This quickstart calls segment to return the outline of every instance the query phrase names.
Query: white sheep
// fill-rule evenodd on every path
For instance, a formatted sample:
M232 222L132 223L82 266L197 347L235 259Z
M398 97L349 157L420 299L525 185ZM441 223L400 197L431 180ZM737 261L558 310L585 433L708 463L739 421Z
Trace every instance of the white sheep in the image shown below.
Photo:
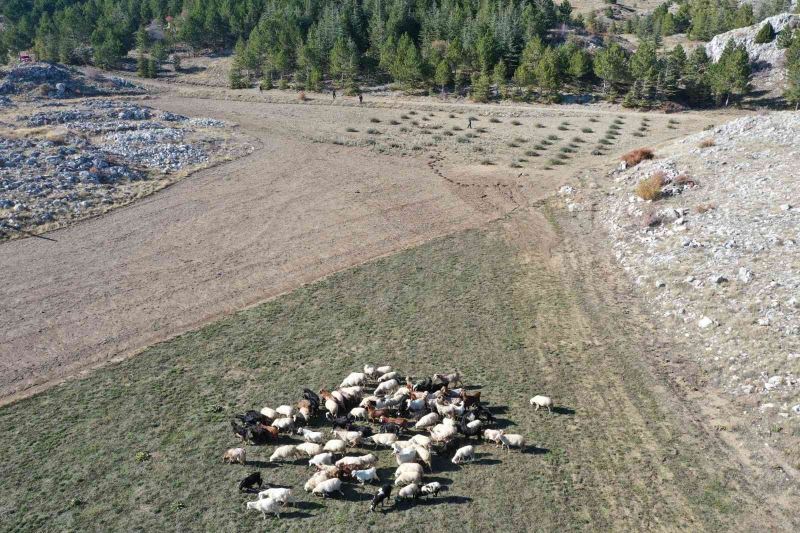
M479 420L474 420L468 423L467 424L467 428L473 430L474 430L481 427L483 421Z
M276 412L286 418L293 418L295 411L293 407L289 405L281 405L275 409Z
M417 484L421 483L422 477L422 473L418 472L406 471L408 472L403 472L396 476L395 482L395 486L399 486L411 484Z
M303 437L306 442L317 443L323 443L325 439L323 432L317 432L309 430L305 428L297 428L297 435L303 435Z
M294 419L287 417L282 418L278 418L274 420L271 425L275 427L280 431L285 432L291 432L294 426Z
M420 399L407 400L407 407L409 411L413 411L415 412L424 410L426 405L426 398L418 398Z
M395 477L407 472L418 472L421 476L423 473L423 466L417 463L413 462L411 463L404 463L398 466L394 474Z
M333 454L329 452L324 452L316 455L309 460L309 466L329 465L333 465Z
M282 505L286 505L290 502L291 494L291 489L287 488L279 488L271 488L258 492L258 498L260 499L271 498L278 502Z
M321 444L313 442L305 442L296 446L295 448L297 452L304 453L308 457L313 457L321 453L322 453L323 449Z
M510 447L523 448L525 444L524 436L517 434L501 434L500 439L501 447L505 447L510 452Z
M442 489L443 491L443 486L438 482L431 482L422 486L420 490L420 493L425 496L431 495L436 496Z
M365 397L360 401L359 407L363 408L367 408L368 406L376 404L381 399L376 396L372 395L370 395Z
M416 498L419 492L419 485L413 483L400 489L397 494L397 498L400 499Z
M330 433L336 436L340 439L345 441L349 446L357 446L361 441L363 437L362 433L358 431L350 431L342 429L335 429Z
M439 442L443 442L448 440L454 437L457 433L457 429L455 426L447 424L439 424L429 429L431 436L432 440Z
M394 371L390 371L382 375L381 376L378 380L378 382L383 382L397 378L399 375L399 373Z
M305 492L310 492L320 483L326 480L330 479L329 472L322 470L317 472L305 483L304 488Z
M426 466L427 466L429 470L432 470L432 456L430 451L427 447L419 446L414 446L414 448L420 461Z
M338 492L343 495L344 495L341 489L342 484L341 480L337 478L333 478L320 482L311 492L316 495L320 495L324 498L333 493L334 492Z
M452 463L456 465L466 461L471 461L474 459L474 455L475 451L473 446L468 445L462 447L458 449L452 459Z
M359 420L367 420L367 412L366 408L360 407L355 407L350 410L350 414L354 419Z
M500 438L504 432L503 430L487 429L484 432L484 439L495 443L496 444L500 444Z
M410 440L411 442L420 447L426 448L430 448L431 444L431 438L422 434L418 434L413 436Z
M347 444L345 441L338 439L328 440L324 447L322 451L326 451L338 454L344 454L347 448Z
M372 483L373 481L380 482L380 481L377 475L377 471L375 467L368 468L370 469L354 470L352 473L353 477L362 485L368 482Z
M342 382L339 387L340 388L365 385L367 375L364 373L353 372L348 375Z
M535 406L535 410L538 411L542 407L547 407L548 412L552 412L551 409L553 402L551 398L547 396L542 395L538 395L530 398L530 405Z
M417 457L416 448L398 448L393 451L398 465L405 463L414 462Z
M375 445L390 446L397 441L398 438L396 434L392 433L378 433L364 439L364 443L371 443Z
M394 391L399 387L399 382L395 379L390 379L392 380L385 381L379 384L374 391L374 395L378 396L391 394Z
M414 426L417 429L422 429L436 425L440 420L439 414L432 412L422 417L418 420Z
M376 369L374 365L370 364L365 364L363 368L363 371L366 376L371 379L375 377L376 371Z
M270 462L274 462L278 460L283 460L292 459L296 458L297 454L296 450L295 445L284 445L275 449L269 460Z
M274 409L267 407L265 407L261 409L260 413L264 416L268 418L269 420L273 420L279 417L279 413Z
M244 465L246 464L246 452L244 448L232 448L227 450L223 456L223 463L228 463L232 464L237 463Z
M380 376L392 371L392 367L389 365L383 365L385 366L380 366L375 369L376 373Z
M325 409L334 417L338 416L340 405L338 402L330 398L329 398L324 401Z
M271 498L267 498L246 502L246 507L249 509L253 509L262 512L265 521L267 513L274 513L276 517L280 518L279 512L281 507L278 501Z

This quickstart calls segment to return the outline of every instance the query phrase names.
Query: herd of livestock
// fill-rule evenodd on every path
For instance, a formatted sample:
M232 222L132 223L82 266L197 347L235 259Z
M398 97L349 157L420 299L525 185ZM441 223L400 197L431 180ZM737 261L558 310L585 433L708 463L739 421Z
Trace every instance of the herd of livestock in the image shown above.
M371 500L370 511L382 507L390 500L393 489L397 489L395 499L414 500L422 496L436 496L445 488L438 481L424 483L424 471L433 472L432 456L452 455L450 461L457 465L475 459L475 444L482 439L506 449L525 449L525 437L495 428L497 419L481 401L481 392L465 390L459 371L414 381L401 375L388 366L365 365L362 372L353 372L345 378L337 389L315 391L304 389L302 398L296 404L248 411L231 421L232 432L246 444L259 445L275 443L294 433L302 438L303 443L278 445L270 457L270 462L306 460L316 471L304 485L306 491L325 498L342 493L342 483L379 483L376 454L347 455L349 449L369 447L390 449L397 464L393 484L383 484ZM265 484L259 472L253 472L240 482L239 491L258 494L258 499L246 503L248 508L280 516L281 508L291 502L291 489L282 487L263 488ZM242 447L228 449L223 456L223 462L246 464L246 450ZM536 408L551 408L552 400L546 396L534 396L529 402ZM308 427L324 420L331 426L330 430L313 430Z

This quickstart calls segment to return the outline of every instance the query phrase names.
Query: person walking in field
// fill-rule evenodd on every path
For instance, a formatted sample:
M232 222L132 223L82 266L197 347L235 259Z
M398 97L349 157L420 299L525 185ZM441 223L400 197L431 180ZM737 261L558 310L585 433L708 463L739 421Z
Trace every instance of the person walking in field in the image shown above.
M363 94L361 93L359 93L358 97L359 101L359 105L362 105L363 103Z
M332 98L335 102L336 97L336 93L335 89L332 89Z
M468 118L468 129L472 129L472 118L470 118L472 117Z

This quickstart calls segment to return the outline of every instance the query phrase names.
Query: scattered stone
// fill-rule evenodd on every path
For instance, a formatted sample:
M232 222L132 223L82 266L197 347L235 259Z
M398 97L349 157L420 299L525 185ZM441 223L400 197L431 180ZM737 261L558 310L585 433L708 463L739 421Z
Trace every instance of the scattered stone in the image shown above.
M713 325L714 323L712 319L708 317L703 317L698 321L698 325L701 329L705 329Z

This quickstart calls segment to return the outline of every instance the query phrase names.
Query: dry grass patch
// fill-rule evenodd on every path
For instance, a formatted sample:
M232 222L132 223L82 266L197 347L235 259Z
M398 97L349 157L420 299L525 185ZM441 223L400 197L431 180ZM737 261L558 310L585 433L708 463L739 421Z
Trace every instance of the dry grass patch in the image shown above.
M702 149L712 147L716 144L714 139L713 138L709 138L701 141L698 145L698 147Z
M640 148L631 151L627 153L622 156L621 160L625 162L628 168L634 167L644 160L650 160L654 158L654 153L652 149L648 148Z
M657 171L647 178L640 181L635 188L635 194L644 200L649 201L654 201L659 199L662 193L661 190L666 181L666 175L661 171Z
M694 209L696 213L701 214L705 213L712 210L716 209L716 205L712 203L702 203L697 205Z

